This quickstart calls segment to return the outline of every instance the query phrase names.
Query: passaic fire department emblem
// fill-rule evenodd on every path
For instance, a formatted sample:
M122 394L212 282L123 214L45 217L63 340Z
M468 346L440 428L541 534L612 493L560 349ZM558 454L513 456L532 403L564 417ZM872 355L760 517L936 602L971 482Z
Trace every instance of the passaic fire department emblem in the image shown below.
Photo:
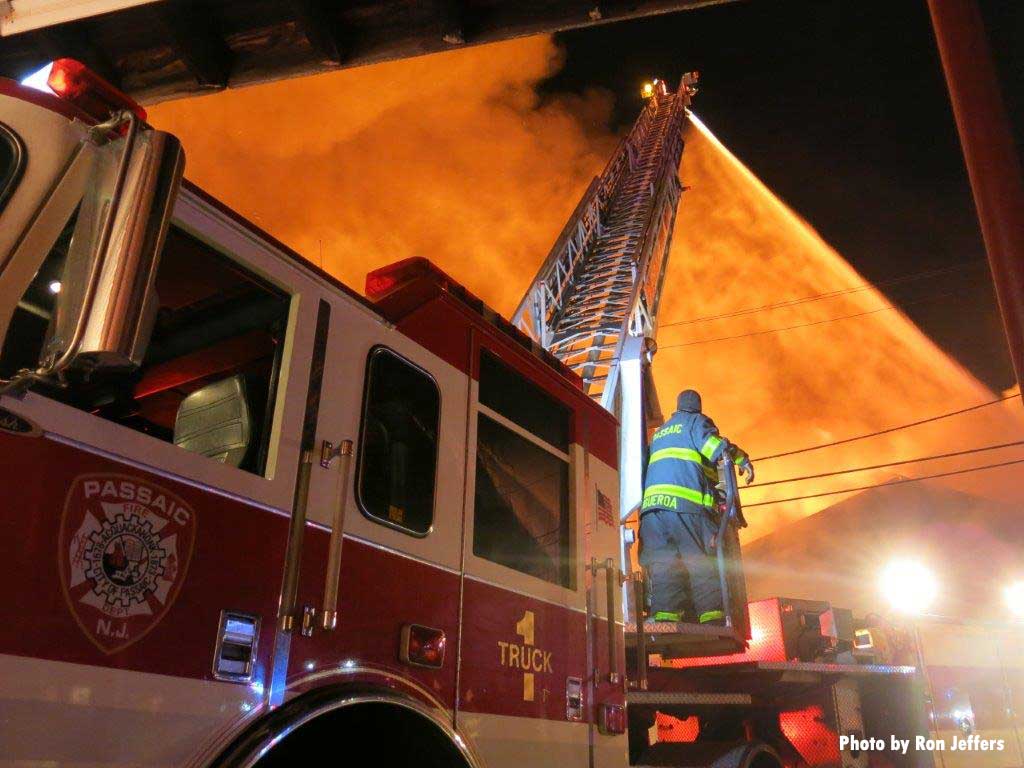
M118 652L140 639L157 624L175 600L190 561L196 526L195 513L179 498L167 490L131 476L104 474L80 476L72 484L65 502L58 557L65 596L77 623L98 648L107 654Z

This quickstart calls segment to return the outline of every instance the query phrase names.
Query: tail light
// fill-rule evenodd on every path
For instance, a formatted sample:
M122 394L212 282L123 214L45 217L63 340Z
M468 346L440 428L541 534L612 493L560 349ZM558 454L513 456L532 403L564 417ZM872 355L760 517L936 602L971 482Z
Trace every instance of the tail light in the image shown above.
M440 668L443 664L446 646L446 636L443 630L437 629L415 624L403 626L401 637L400 648L400 660L405 663L420 667Z
M74 105L99 121L107 119L112 112L123 109L133 112L140 121L146 121L147 113L138 103L90 70L83 64L71 58L61 58L52 63L47 82L48 87L60 98Z

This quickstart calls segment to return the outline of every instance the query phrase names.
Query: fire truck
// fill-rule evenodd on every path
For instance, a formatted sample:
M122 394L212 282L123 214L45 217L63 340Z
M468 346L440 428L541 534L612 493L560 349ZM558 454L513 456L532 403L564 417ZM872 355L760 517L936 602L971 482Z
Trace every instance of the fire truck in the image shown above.
M931 754L895 755L839 746L838 737L926 732L915 662L882 657L868 627L858 635L851 615L825 603L776 599L746 604L736 531L743 523L732 467L724 462L719 563L729 619L724 627L648 623L634 540L647 428L658 415L650 381L658 303L679 192L676 174L693 77L674 90L652 82L644 113L574 212L510 323L425 259L408 259L370 273L360 296L183 178L184 154L176 138L147 125L144 109L75 61L59 60L49 69L48 94L0 79L0 414L6 583L0 626L0 765L289 766L306 755L387 765L468 766L836 766L927 765Z

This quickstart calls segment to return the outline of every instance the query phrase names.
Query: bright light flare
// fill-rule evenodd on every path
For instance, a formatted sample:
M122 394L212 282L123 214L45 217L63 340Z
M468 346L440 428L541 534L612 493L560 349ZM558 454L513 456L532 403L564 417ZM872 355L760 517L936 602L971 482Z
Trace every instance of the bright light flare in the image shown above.
M1024 581L1015 581L1005 587L1004 594L1006 605L1015 618L1024 619Z
M910 614L919 614L928 610L937 598L939 591L938 582L933 572L917 561L909 560L897 560L890 563L882 573L880 585L883 593L895 610Z
M655 87L653 82L646 82L642 87L641 91L643 98L649 98L653 97Z
M53 95L53 92L48 83L52 67L52 62L51 62L24 78L20 81L22 85Z

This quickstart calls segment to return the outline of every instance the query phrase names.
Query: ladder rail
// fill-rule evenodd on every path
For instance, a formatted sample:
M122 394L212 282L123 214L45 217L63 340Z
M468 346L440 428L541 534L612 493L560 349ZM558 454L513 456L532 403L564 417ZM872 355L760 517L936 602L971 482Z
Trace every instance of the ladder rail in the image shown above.
M681 133L695 78L685 75L676 94L660 86L599 176L593 179L513 315L512 322L582 376L586 392L611 411L626 340L631 337L653 335L678 198L682 189L676 173L682 150Z
M652 101L645 108L627 136L623 138L601 175L593 179L531 283L531 287L513 313L512 322L541 345L547 347L549 342L545 335L547 324L558 312L567 294L575 284L576 268L595 241L602 233L602 215L610 205L621 183L635 168L642 144L647 137L657 105Z
M640 228L640 239L634 250L637 259L628 299L625 303L615 340L611 358L607 360L592 358L583 363L570 363L574 366L602 365L611 369L603 378L604 384L599 392L591 393L599 397L603 407L612 411L618 366L626 339L630 336L653 335L655 329L654 314L660 294L660 285L664 275L664 269L658 275L658 284L653 297L644 296L648 280L639 278L648 274L661 231L656 222L667 210L671 210L672 225L681 188L675 174L675 168L663 160L657 171L657 183L649 199L653 201ZM556 345L552 351L566 362L580 350L559 350ZM671 238L669 234L664 239L662 263L666 257ZM667 157L677 157L675 148L670 148ZM655 304L653 308L644 303L644 298ZM678 151L681 155L681 139L675 138L679 145ZM583 376L586 384L589 377L593 383L593 377Z

